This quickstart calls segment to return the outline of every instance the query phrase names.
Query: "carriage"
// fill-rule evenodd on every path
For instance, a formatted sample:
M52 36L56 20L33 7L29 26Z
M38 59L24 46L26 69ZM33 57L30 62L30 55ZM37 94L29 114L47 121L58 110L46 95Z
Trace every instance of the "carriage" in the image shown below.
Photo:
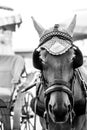
M34 126L32 122L35 122L33 121L34 113L31 113L30 104L30 99L34 98L33 97L33 94L30 92L26 92L22 93L21 90L27 87L30 81L31 80L32 80L34 74L33 73L29 74L26 73L25 64L24 60L21 56L17 55L15 55L12 49L12 33L17 30L16 29L17 27L19 28L22 22L21 16L18 14L19 15L15 15L15 13L13 9L8 7L0 7L0 10L2 14L3 17L0 18L0 130L16 130L23 129L28 130L32 127L33 128ZM30 119L32 119L32 121L31 123ZM27 80L30 79L29 81Z
M3 130L13 130L17 129L17 130L21 129L29 130L34 128L34 118L35 114L31 111L30 106L30 101L33 97L33 94L30 92L23 92L22 94L23 89L27 88L29 85L29 84L34 77L34 73L26 74L25 71L25 66L24 61L21 56L16 55L14 56L0 56L0 87L1 85L0 90L0 129Z

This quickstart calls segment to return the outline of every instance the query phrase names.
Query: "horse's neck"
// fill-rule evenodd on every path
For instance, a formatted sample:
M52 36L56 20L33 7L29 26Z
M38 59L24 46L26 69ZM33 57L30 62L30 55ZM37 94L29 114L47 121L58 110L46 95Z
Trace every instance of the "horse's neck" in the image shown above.
M80 115L75 117L74 122L74 126L73 130L87 130L86 126L87 122L85 112L85 108L84 110L85 106L85 100L86 96L85 98L85 93L86 85L85 87L86 83L87 79L86 80L87 75L85 73L82 68L80 69L78 69L76 74L76 78L74 86L74 97L75 101L74 101L78 106L78 110L76 111L80 111L80 113L79 112ZM84 107L83 110L82 109L80 110L80 108L81 108ZM83 111L82 114L81 114L81 110L82 112Z
M83 99L84 97L85 91L84 93L85 89L85 83L84 85L85 81L84 78L82 74L79 69L77 70L76 71L75 80L74 84L73 88L74 86L74 99L77 100Z
M81 74L83 79L86 83L87 85L87 68L85 66L81 66L79 69L79 70Z

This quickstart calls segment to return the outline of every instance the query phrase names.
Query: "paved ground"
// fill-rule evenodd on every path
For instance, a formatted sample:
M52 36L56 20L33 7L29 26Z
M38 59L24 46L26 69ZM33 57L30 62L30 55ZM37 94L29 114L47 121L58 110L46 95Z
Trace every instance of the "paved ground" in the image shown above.
M36 120L36 130L42 130L39 120L39 117L37 115ZM27 130L34 130L32 126L30 124L30 129L28 128ZM25 130L24 127L25 129L25 125L22 125L21 130ZM31 123L34 124L33 122L34 120L32 118ZM11 124L13 124L12 118L11 120ZM13 130L12 127L11 130ZM29 126L29 125L28 124L28 126ZM0 130L1 130L1 129L0 128Z
M39 118L37 116L36 119L36 130L42 130L41 126L39 122ZM33 127L30 126L30 129L27 130L34 130ZM24 130L23 126L21 130ZM33 121L32 120L32 122L33 122Z
M35 118L37 119L36 124L36 130L42 130L42 128L39 121L39 117Z

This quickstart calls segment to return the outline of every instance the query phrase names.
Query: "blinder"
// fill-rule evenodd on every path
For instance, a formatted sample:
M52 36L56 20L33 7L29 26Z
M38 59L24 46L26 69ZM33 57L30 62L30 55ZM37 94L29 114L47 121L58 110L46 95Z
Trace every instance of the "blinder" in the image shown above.
M75 56L73 60L73 67L74 69L79 67L83 65L83 57L82 53L78 47L74 45L73 50L74 48Z
M37 49L38 48L36 48L33 53L33 66L37 69L42 70L42 63L40 57L39 59L40 53Z
M73 59L73 69L77 68L81 66L82 66L83 62L83 57L82 53L79 48L74 45L72 45L73 48L75 53L75 57ZM42 70L42 63L40 57L39 59L40 53L37 49L39 48L36 48L33 53L33 64L36 69Z

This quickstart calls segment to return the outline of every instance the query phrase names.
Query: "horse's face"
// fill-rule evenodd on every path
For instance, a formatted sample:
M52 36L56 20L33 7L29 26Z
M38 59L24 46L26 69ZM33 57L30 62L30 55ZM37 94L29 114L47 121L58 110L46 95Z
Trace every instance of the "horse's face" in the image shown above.
M81 66L83 62L83 59L81 51L74 45L73 44L73 31L75 26L76 20L76 15L67 29L62 28L61 25L56 24L53 28L46 30L35 21L35 19L33 19L33 21L35 28L37 31L40 37L40 45L35 50L33 54L33 63L34 67L40 70L41 70L43 77L44 85L45 101L44 99L46 106L46 110L48 114L54 122L65 122L67 121L69 116L71 117L71 113L73 104L72 84L73 78L73 73L74 69Z
M42 61L43 74L44 80L46 84L45 85L45 90L46 90L51 92L48 92L47 97L47 102L46 106L48 110L49 114L51 118L54 122L63 122L67 120L68 112L70 111L71 103L69 96L69 94L65 91L64 91L61 89L57 91L57 88L65 88L63 87L70 89L71 91L71 86L66 85L66 84L70 84L71 78L72 80L73 72L73 65L74 51L72 49L67 52L64 54L57 56L52 55L49 53L44 49L45 50L41 50L40 55L40 57ZM51 89L52 87L52 91ZM49 89L51 90L48 90Z
M45 79L49 84L54 82L54 80L62 80L68 82L69 82L72 77L73 71L73 59L75 55L74 56L74 51L72 49L64 54L56 56L54 55L52 55L49 53L44 49L45 50L41 50L40 54L40 58L42 61L43 74L45 78Z

